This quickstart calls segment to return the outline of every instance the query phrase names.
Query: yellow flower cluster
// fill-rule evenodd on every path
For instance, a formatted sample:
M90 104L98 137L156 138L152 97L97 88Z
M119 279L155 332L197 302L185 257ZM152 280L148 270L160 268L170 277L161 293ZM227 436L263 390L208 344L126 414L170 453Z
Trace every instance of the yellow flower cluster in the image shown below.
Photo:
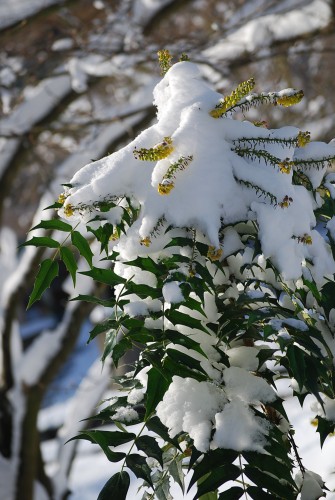
M260 121L254 121L253 123L256 127L267 128L268 128L268 122L264 120Z
M283 208L287 208L293 201L293 199L287 195L283 198L283 201L279 203L280 207Z
M149 247L151 243L151 241L149 237L146 237L140 240L140 244L144 246Z
M73 204L72 206L69 202L68 204L64 206L63 211L64 211L64 215L67 217L71 217L74 213L74 209Z
M161 182L158 186L158 192L162 195L169 194L171 190L175 187L173 179L175 178L177 172L185 169L193 159L193 155L186 157L182 156L175 162L170 164L168 169L163 177Z
M313 241L312 242L312 237L308 234L306 233L302 236L297 238L299 242L307 245L311 245Z
M157 52L158 58L159 63L161 71L161 75L165 75L165 73L169 70L172 65L172 56L169 51L170 50L165 49Z
M294 93L287 95L278 96L276 99L276 104L283 105L281 106L288 107L294 105L300 102L304 96L304 92L301 90L297 91L294 91Z
M61 193L58 198L58 200L57 200L59 204L63 205L67 197L68 196L64 193Z
M324 198L329 198L331 195L329 189L325 187L321 187L320 185L320 187L315 190L321 195L319 196L322 196Z
M300 131L297 137L297 143L298 147L303 147L309 143L311 139L309 131L304 132Z
M212 262L220 260L221 257L223 253L223 251L221 248L217 248L213 246L209 246L207 254L207 256Z
M165 158L171 154L174 148L173 149L172 141L171 137L164 137L164 140L160 143L156 145L152 148L146 149L148 148L142 148L138 150L135 148L133 152L135 158L144 161L157 161L161 160Z
M287 159L278 164L279 168L281 173L289 174L290 173L292 168L294 164L294 162L290 161Z
M165 195L169 194L174 187L174 183L172 182L165 182L158 184L158 193L161 195Z
M255 85L255 82L253 78L250 79L238 85L236 89L228 96L224 97L222 101L211 111L210 110L210 115L214 118L218 118L222 116L226 111L234 106L244 97L251 92Z
M193 278L196 274L196 273L195 269L191 266L189 268L189 277Z
M114 231L110 237L109 238L110 241L117 241L119 239L119 235L117 230L114 230Z

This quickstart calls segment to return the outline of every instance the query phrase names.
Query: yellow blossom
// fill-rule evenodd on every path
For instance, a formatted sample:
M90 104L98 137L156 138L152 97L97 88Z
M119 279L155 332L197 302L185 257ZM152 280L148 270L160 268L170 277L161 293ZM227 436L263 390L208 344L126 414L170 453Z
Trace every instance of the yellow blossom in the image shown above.
M291 171L291 169L294 164L294 163L287 160L281 161L278 165L281 173L289 174Z
M165 183L163 182L158 185L158 193L162 195L166 195L169 194L174 187L174 183L173 182Z
M311 245L313 241L312 242L312 238L309 234L305 233L303 234L305 235L298 237L298 241L307 245Z
M292 198L287 195L286 195L283 200L279 204L281 208L286 208L290 205L293 200Z
M321 196L327 198L331 197L330 196L330 192L328 188L324 187L320 187L316 190L320 195Z
M298 147L303 147L310 142L311 138L310 137L310 132L306 131L304 132L300 131L297 137L297 143Z
M300 90L288 95L282 95L277 97L276 100L276 104L283 105L281 106L287 107L291 106L300 102L304 96L304 94L302 90Z
M58 198L58 204L59 202L62 206L63 205L67 197L65 193L61 193Z
M223 251L221 248L217 248L213 246L209 246L207 256L212 262L220 259L223 253Z
M73 204L72 206L69 202L66 206L65 204L63 211L64 209L64 215L67 217L71 217L74 213L74 209Z
M256 127L267 128L268 128L268 122L264 120L260 121L254 121L253 123Z
M140 244L145 246L148 247L150 246L151 242L150 238L148 237L146 237L140 240Z
M192 279L196 274L196 272L192 266L190 266L189 271L189 275Z
M163 159L170 155L174 149L171 137L164 137L163 141L151 148L142 148L138 150L135 148L133 151L135 158L142 161L158 161Z
M255 85L255 81L252 77L246 81L239 84L235 90L229 95L224 97L214 109L210 111L210 115L214 118L218 118L222 116L226 111L234 106L244 97L251 92Z
M110 241L115 241L119 239L119 235L117 231L115 230L109 238Z
M172 65L172 57L168 49L164 49L157 52L159 64L161 69L161 75L163 75L169 70Z

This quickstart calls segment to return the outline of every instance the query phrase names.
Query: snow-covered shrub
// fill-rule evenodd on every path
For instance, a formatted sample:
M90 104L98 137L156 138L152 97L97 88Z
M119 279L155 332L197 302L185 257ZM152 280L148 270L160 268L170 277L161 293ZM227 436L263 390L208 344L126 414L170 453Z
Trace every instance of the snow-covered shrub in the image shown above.
M111 316L92 330L91 338L106 333L104 358L111 356L116 366L128 350L138 345L142 350L133 372L118 380L124 391L95 417L118 426L118 431L99 430L83 432L80 437L99 444L111 462L120 462L120 471L107 482L99 498L126 498L130 479L127 468L144 481L144 498L172 498L169 491L171 477L184 489L184 474L193 470L190 486L197 485L196 499L210 491L219 498L296 498L314 475L305 469L298 454L291 425L275 386L279 377L294 379L295 395L302 404L305 394L313 394L319 404L318 418L321 441L334 429L334 418L323 412L324 402L334 400L334 324L335 220L334 216L335 176L330 167L335 155L335 144L310 142L310 133L291 126L271 130L259 122L239 121L240 112L259 104L289 106L300 102L304 93L290 88L279 92L256 93L253 78L241 84L230 94L223 97L206 85L196 65L185 60L170 67L169 55L163 51L160 61L166 74L154 90L154 102L157 107L157 122L120 151L85 166L74 176L55 205L64 221L57 219L42 221L38 228L55 229L69 233L62 243L51 237L34 237L28 244L55 247L55 256L42 263L29 303L36 301L58 273L57 257L61 257L75 282L77 263L66 243L70 240L91 268L80 273L114 290L113 299L79 295L78 299L114 308ZM93 253L85 237L89 236L100 242L101 256ZM307 498L318 498L324 489L321 479L315 493ZM129 452L119 451L118 445L133 442ZM133 432L126 429L131 424L142 424Z

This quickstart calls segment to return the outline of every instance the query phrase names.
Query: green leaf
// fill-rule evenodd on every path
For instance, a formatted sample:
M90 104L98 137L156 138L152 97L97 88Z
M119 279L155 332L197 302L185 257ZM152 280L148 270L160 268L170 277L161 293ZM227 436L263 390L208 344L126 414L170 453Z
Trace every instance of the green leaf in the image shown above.
M201 382L202 381L206 381L208 377L207 374L205 374L190 368L186 365L183 364L181 356L176 356L177 360L172 359L171 357L167 356L163 362L164 369L166 373L168 373L171 378L176 375L183 378L190 377ZM168 355L173 349L168 349Z
M273 500L273 495L267 493L260 488L255 486L250 486L247 488L247 492L253 500Z
M127 282L127 281L116 274L110 269L105 269L94 267L91 270L79 273L92 278L96 281L109 285L113 287L118 284Z
M112 358L116 368L118 367L118 363L120 359L124 356L125 353L132 349L133 346L131 341L127 338L123 336L114 347L112 351ZM106 358L105 357L105 353L104 351L103 362Z
M322 299L321 295L315 283L304 278L303 277L303 282L305 286L307 286L316 300L320 303Z
M60 247L60 243L53 239L49 237L34 237L19 246L21 247L30 246L41 247L56 248Z
M122 460L126 457L126 454L122 452L114 452L108 447L114 445L111 443L119 441L117 437L109 436L110 431L104 431L95 430L91 431L83 431L78 435L68 441L76 439L81 439L86 440L94 444L98 444L105 454L107 458L110 462L118 462ZM136 437L134 434L128 433L128 435L122 432L114 431L117 433L124 436L123 443L128 442L132 440Z
M282 484L280 481L280 477L276 479L275 474L271 476L250 465L246 465L244 469L244 474L254 483L258 486L266 489L270 492L286 500L294 500L296 497L296 493L293 488L286 484Z
M37 275L35 281L33 290L30 296L28 304L27 309L31 307L33 303L34 303L40 299L43 293L51 284L54 279L58 276L59 267L57 261L53 261L50 259L45 259L41 264Z
M114 307L115 305L115 299L100 299L99 297L88 295L79 295L76 297L69 300L74 301L80 301L97 304L97 305L101 305L104 307Z
M275 459L274 457L255 452L245 452L241 453L248 463L264 472L267 472L292 484L293 487L295 487L295 483L291 475L291 468Z
M82 431L83 435L87 436L95 442L99 444L101 443L106 446L117 446L122 445L135 439L136 438L136 434L128 432L112 431L91 430L89 431Z
M213 492L210 492L203 495L198 499L200 500L218 500L218 495L217 491Z
M200 361L189 355L183 352L168 347L167 352L167 354L171 359L177 363L179 363L188 368L199 371L205 375L207 375L206 371L202 368Z
M229 488L229 490L222 492L219 496L218 500L237 500L242 497L243 493L244 495L244 490L240 487L236 486L232 486L234 487Z
M146 407L146 411L145 420L154 412L156 408L158 403L162 400L165 393L168 388L169 383L160 373L156 368L152 367L148 372L147 397Z
M240 468L232 464L227 464L220 467L217 467L211 471L206 479L199 484L197 493L192 500L200 499L198 498L205 494L209 492L214 491L227 481L232 481L236 479L241 473Z
M50 220L43 220L37 225L33 227L30 231L32 231L38 229L46 229L57 230L67 232L71 232L73 227L69 224L62 221L58 219L52 219Z
M131 281L127 281L126 289L127 293L133 293L140 297L140 298L145 298L149 297L153 298L153 299L162 297L162 293L160 289L158 288L154 288L150 286L143 284L137 284Z
M136 439L135 443L137 448L142 451L149 457L151 457L157 460L161 466L163 468L163 464L162 451L155 438L150 436L144 435L146 436L141 436Z
M175 344L178 344L183 346L189 349L196 351L206 357L205 353L202 350L198 342L195 341L191 338L189 336L183 335L175 330L166 330L165 333L165 337Z
M62 203L56 202L55 203L43 209L43 211L50 209L58 209L62 207L63 205Z
M112 319L108 319L102 323L95 325L93 329L90 331L90 335L89 339L87 343L91 342L96 336L102 333L106 332L110 330L113 330L115 336L116 331L115 333L114 329L118 326L116 320Z
M172 461L169 466L168 469L172 477L175 481L180 487L183 493L184 493L184 474L182 466L182 461L178 458L173 460Z
M328 436L329 434L334 433L335 427L335 426L334 422L325 419L320 416L317 416L316 418L318 422L317 431L320 435L320 439L321 447L323 446L325 440Z
M176 448L180 449L177 439L173 438L169 436L167 427L162 424L158 417L156 416L153 417L146 421L146 425L147 429L155 433L162 438L165 442L173 444Z
M302 389L305 383L306 379L306 372L305 355L303 351L298 347L292 344L287 347L287 356L293 377L297 380L300 391Z
M145 457L137 454L131 454L126 457L126 463L130 470L135 474L137 478L141 478L148 482L150 486L153 486L151 478L151 471L147 464Z
M189 315L173 309L170 309L166 311L166 316L169 321L174 325L183 325L192 328L198 329L204 331L205 333L209 333L208 332L200 320L196 319Z
M60 256L72 278L72 280L75 287L76 284L76 272L78 268L75 258L72 252L66 247L62 246L60 249Z
M198 481L207 474L212 472L215 468L220 467L227 465L231 465L236 459L239 454L235 451L231 450L227 450L217 449L218 450L211 451L205 454L204 459L200 463L195 466L193 470L193 474L190 482L188 490Z
M86 239L77 231L73 231L71 235L71 239L72 243L78 250L81 256L85 258L91 268L92 268L92 263L93 253Z
M130 477L127 471L123 471L117 473L110 478L105 484L100 493L97 500L111 500L113 497L113 500L126 500L127 494L129 488L130 482Z
M132 261L130 261L126 262L127 265L132 266L138 267L143 270L145 270L155 275L160 275L162 270L160 265L155 263L150 257L142 258L144 257L138 257L138 258Z

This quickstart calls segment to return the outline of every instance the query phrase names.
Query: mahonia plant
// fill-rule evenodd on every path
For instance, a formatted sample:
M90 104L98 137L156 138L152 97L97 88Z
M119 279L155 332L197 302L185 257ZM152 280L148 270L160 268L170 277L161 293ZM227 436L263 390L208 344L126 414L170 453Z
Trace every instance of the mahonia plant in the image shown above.
M154 91L154 103L157 107L157 122L119 151L85 166L74 176L54 206L62 219L43 220L34 230L53 230L52 236L34 236L26 245L46 246L55 251L40 267L29 304L37 300L58 273L58 259L62 259L75 282L78 264L82 275L105 286L106 295L80 293L75 299L106 307L106 320L92 329L89 340L105 334L104 360L111 357L116 368L129 350L136 346L141 353L132 371L117 379L120 390L93 419L116 428L88 430L76 437L98 444L111 462L120 462L120 467L103 488L98 499L126 499L130 481L129 470L142 482L142 499L172 499L170 488L173 481L185 492L184 476L189 475L188 489L196 500L210 493L210 498L293 499L316 499L324 495L325 485L319 475L306 469L294 438L294 432L278 387L278 379L287 379L301 406L308 393L316 399L316 422L321 444L335 428L334 369L335 335L335 219L334 215L335 175L331 168L335 155L335 145L311 141L309 132L290 126L269 130L263 122L240 121L241 112L260 104L291 106L303 99L302 90L286 89L279 92L255 93L252 77L224 97L212 90L203 79L197 66L185 59L172 66L168 52L159 54L164 76ZM81 254L88 268L74 258L73 248Z

